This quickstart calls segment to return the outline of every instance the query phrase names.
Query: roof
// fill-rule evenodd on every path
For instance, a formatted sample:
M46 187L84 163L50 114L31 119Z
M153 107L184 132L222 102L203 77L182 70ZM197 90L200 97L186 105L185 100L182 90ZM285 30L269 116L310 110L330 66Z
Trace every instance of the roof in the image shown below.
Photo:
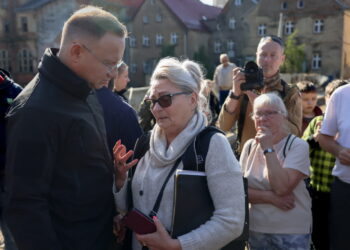
M16 9L17 12L32 10L34 10L39 8L43 6L52 2L56 1L58 0L32 0L22 5L17 8Z
M179 19L188 29L202 30L206 28L204 27L203 21L216 18L220 14L221 8L216 7L207 5L203 3L198 0L162 0L168 7Z
M133 17L137 12L140 7L144 2L146 0L106 0L106 2L108 2L119 5L120 6L125 7L126 13L128 17L127 19L132 19Z

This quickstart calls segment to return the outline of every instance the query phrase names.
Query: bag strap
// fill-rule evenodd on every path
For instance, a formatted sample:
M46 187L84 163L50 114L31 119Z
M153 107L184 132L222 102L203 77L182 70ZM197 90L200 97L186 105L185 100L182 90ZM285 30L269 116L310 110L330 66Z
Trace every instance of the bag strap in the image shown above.
M210 142L212 136L217 133L221 133L224 134L224 132L213 126L208 126L202 130L194 139L188 147L182 156L183 168L185 170L189 170L196 171L205 172L205 162Z
M179 157L176 161L174 165L168 174L158 194L155 204L154 204L153 208L149 214L150 217L157 216L157 215L160 205L166 185L171 177L178 167L178 166L181 161L181 157Z

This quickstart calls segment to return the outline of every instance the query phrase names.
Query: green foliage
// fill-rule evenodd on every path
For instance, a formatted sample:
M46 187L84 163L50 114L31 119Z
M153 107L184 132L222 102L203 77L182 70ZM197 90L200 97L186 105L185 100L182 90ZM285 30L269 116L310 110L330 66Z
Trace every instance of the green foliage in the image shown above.
M161 48L160 57L158 58L170 57L174 57L175 55L175 50L176 44L172 45L164 44L164 46L163 44Z
M304 53L305 45L303 44L297 44L296 35L297 37L297 30L290 35L288 37L286 41L285 52L286 58L284 63L281 68L281 72L284 73L298 73L302 72L303 68L303 64L305 61L305 51Z
M194 53L193 58L193 60L198 62L204 67L206 75L206 78L211 79L213 78L214 68L214 66L211 59L210 59L206 53L205 47L203 46L201 46L198 50L198 51Z

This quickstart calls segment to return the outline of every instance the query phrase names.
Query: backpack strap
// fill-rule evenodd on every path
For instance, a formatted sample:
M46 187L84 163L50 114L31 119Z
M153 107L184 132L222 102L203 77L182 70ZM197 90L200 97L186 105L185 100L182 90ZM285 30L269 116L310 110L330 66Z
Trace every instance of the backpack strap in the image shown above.
M212 126L208 126L202 130L194 139L188 147L182 156L183 168L184 170L188 170L205 172L205 163L206 157L209 147L210 141L212 136L217 133L221 133L224 134L224 132L223 132L217 128Z
M294 141L297 137L295 135L291 134L289 134L287 138L286 142L283 149L283 157L286 158L287 153L291 148L292 145ZM288 145L289 143L289 147Z

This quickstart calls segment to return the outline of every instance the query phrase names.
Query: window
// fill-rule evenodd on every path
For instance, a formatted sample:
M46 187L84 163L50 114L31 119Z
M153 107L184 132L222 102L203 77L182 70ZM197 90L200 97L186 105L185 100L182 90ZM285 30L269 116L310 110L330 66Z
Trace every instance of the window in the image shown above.
M314 33L319 33L323 32L324 28L324 21L322 20L315 20L314 25Z
M162 45L164 41L164 37L160 34L156 34L156 45Z
M312 64L312 69L320 69L322 65L322 59L320 53L316 53L313 55Z
M143 16L143 23L146 24L148 23L148 16Z
M1 7L6 8L8 7L8 0L2 0L1 3Z
M33 61L32 56L29 50L27 49L21 49L19 53L19 72L25 73L32 72L33 72Z
M288 7L288 6L287 2L282 2L281 4L281 8L282 10L286 10Z
M266 34L266 25L264 24L260 24L258 27L258 35L261 36L265 36Z
M153 66L152 68L153 65L152 60L147 60L149 61L144 61L143 64L143 72L146 74L151 74L153 70Z
M10 66L8 52L7 50L0 50L0 67L4 69L10 70Z
M242 5L242 0L235 0L235 5L238 6Z
M219 41L215 41L214 44L214 53L218 54L221 53L221 42Z
M229 50L227 54L228 54L229 58L234 58L235 56L235 51L233 50Z
M162 22L162 15L159 13L157 13L155 18L156 22L160 22L158 23Z
M146 47L149 47L150 45L150 41L148 36L144 35L143 34L142 41L142 45Z
M10 31L10 24L7 22L5 22L4 25L4 33L9 33Z
M135 48L136 46L136 38L134 36L130 36L129 39L129 45L131 48Z
M229 51L234 49L234 47L235 43L231 40L228 40L227 43L227 50Z
M297 4L297 8L303 8L304 6L304 1L302 0L298 0Z
M292 34L294 31L294 23L291 21L287 21L285 24L285 34L288 35Z
M135 63L131 63L130 66L130 73L135 74L137 71L137 64Z
M24 32L28 32L28 21L27 17L21 17L20 21L21 23L21 30Z
M173 45L178 43L178 37L177 33L173 32L172 32L170 36L170 44L172 44Z
M235 27L236 22L234 18L230 18L229 21L229 26L228 24L229 28L230 29L232 30L236 28Z

